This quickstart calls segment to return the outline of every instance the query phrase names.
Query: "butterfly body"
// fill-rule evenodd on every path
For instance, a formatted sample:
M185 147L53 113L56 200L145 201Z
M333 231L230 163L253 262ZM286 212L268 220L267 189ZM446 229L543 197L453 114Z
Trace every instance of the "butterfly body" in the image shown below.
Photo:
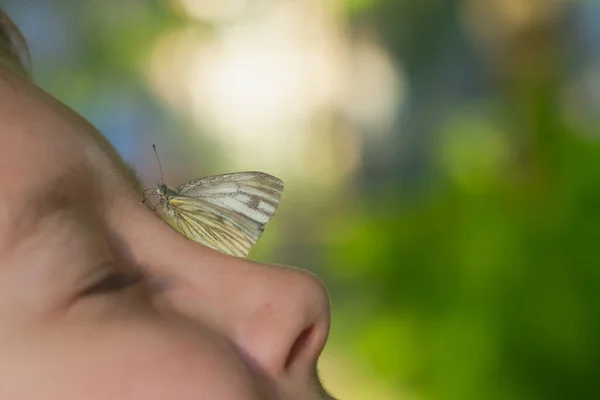
M261 172L241 172L207 177L185 183L175 188L160 183L154 193L159 199L156 209L158 216L187 238L227 254L245 258L262 233L266 224L273 216L283 192L283 182L277 178Z
M170 187L163 183L158 183L157 188L153 193L159 196L159 205L164 206L168 204L168 201L171 196L175 196L179 193L176 188L174 188Z

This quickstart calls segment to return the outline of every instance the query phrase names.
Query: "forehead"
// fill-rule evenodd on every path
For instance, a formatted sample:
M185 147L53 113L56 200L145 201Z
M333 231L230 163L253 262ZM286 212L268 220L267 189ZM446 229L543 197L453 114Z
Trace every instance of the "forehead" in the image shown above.
M134 176L106 139L89 123L63 104L22 78L0 68L0 185L7 183L16 184L5 180L15 180L2 171L7 170L19 172L18 176L39 174L48 175L88 163L95 169L104 171L104 175L110 175L136 181Z
M118 155L102 135L85 120L46 93L11 73L0 69L0 187L4 188L0 203L0 230L6 229L8 220L22 219L22 212L32 215L62 201L67 201L71 192L102 195L120 188L132 190L132 175Z
M56 101L31 87L24 82L2 75L0 82L0 186L11 189L6 192L13 193L27 191L43 184L44 180L60 174L66 170L71 170L75 165L83 163L86 158L86 144L90 139L83 129L79 128L76 118L72 117Z

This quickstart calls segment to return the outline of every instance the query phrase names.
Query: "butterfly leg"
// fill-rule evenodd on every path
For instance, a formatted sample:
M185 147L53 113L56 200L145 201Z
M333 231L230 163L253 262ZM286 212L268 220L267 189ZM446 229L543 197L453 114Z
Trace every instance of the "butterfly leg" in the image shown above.
M147 204L145 205L153 211L156 211L156 209L158 206L158 204L157 203L154 207L150 206L146 203L148 199L152 196L157 196L158 194L154 192L155 190L156 189L149 188L147 189L145 189L142 193L142 199L141 204ZM146 194L150 191L152 193L148 194Z
M149 196L146 193L151 189L145 189L142 193L142 198L141 203L144 204L145 204L145 203Z
M152 193L157 189L150 188L146 188L142 193L142 199L141 203L145 203L151 195L156 195L156 193ZM150 194L146 194L149 192L150 192Z

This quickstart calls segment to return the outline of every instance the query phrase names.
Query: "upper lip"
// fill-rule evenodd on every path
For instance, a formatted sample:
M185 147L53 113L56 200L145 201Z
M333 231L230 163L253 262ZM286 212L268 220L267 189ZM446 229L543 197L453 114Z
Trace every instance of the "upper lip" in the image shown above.
M322 385L319 385L322 395L323 396L322 400L339 400L334 397L324 389Z

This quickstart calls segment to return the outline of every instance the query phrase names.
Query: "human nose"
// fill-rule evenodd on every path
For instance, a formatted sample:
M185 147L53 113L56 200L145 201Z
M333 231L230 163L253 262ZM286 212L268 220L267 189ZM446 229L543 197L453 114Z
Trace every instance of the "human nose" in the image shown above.
M240 317L233 321L234 339L244 352L270 375L279 376L299 371L309 373L313 372L318 358L325 344L329 331L329 298L320 280L310 273L286 267L277 267L248 263L238 268L260 269L253 278L253 286L244 285L239 297Z
M189 242L185 246L194 246L181 253L173 270L178 271L180 285L173 285L178 288L172 292L172 300L180 312L210 324L226 334L246 359L268 375L278 377L286 375L309 374L314 372L317 360L325 344L329 331L330 317L329 298L322 282L311 273L288 267L270 266L223 255Z

